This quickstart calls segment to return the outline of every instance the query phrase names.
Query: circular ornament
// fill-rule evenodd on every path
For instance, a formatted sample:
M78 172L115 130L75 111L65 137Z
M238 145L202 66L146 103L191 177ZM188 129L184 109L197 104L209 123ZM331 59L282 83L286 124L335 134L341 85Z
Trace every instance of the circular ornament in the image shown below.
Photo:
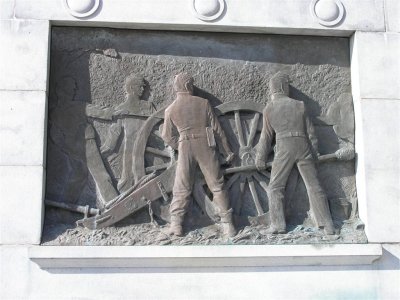
M62 0L64 4L65 9L73 16L78 18L82 18L87 17L93 14L98 8L100 4L100 0Z
M204 21L211 21L216 19L220 17L224 11L225 9L225 1L223 0L192 0L192 11L195 16L199 19L203 20Z
M340 0L312 0L310 7L311 13L316 20L323 26L332 26L336 25L343 19L344 15L344 6Z

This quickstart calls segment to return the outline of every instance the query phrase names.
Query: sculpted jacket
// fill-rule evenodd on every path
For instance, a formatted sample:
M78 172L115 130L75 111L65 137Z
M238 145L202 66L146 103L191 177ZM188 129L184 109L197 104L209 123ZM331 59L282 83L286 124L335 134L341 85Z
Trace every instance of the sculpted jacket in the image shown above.
M263 128L261 134L260 140L257 146L257 160L265 162L267 156L271 150L271 145L274 137L275 137L277 145L284 143L284 138L297 137L303 137L308 138L311 148L311 152L318 153L318 143L312 123L306 113L304 102L295 100L284 95L280 95L275 99L267 104L263 112Z
M164 124L162 132L162 136L165 142L173 148L178 149L179 140L187 139L207 137L207 128L211 128L212 132L208 134L215 134L215 139L220 151L225 157L232 153L229 146L224 132L207 99L194 96L188 93L178 93L176 100L166 109Z

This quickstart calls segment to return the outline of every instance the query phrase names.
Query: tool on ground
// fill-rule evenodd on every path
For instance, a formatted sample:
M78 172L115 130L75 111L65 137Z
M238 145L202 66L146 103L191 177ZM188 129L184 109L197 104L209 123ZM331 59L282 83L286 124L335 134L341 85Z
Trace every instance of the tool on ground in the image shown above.
M49 206L55 207L70 211L84 214L84 219L88 218L89 216L98 215L100 211L99 209L91 208L90 209L89 205L84 206L73 204L67 203L63 203L46 199L45 200L45 204Z

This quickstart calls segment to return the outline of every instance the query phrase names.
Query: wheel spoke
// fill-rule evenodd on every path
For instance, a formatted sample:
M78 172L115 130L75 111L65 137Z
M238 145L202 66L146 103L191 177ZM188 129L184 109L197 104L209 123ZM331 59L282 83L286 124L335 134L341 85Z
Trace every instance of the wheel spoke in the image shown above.
M263 210L260 203L256 189L253 179L250 175L247 179L249 184L250 191L252 195L252 197L256 207L258 215L260 216L260 215L264 214Z
M250 133L248 138L247 145L248 147L252 146L256 133L256 132L258 125L260 115L261 114L257 112L252 120L250 127Z
M226 186L226 190L229 190L233 183L240 177L240 173L236 173L227 181Z
M240 175L240 182L239 186L240 192L236 202L236 205L234 206L235 214L239 216L241 212L243 199L244 195L245 185L246 181L246 177L242 175Z
M240 116L240 115L239 111L234 111L235 118L235 122L238 134L238 138L240 146L240 147L244 147L245 146L243 132Z
M268 192L268 186L265 180L263 180L263 179L259 174L255 173L254 175L253 173L254 178L257 180L260 185L265 191L266 192Z
M171 156L169 152L164 150L162 150L152 147L146 147L146 152L148 152L159 156L168 157L166 158L171 158Z
M258 172L262 173L261 174L269 179L270 179L271 176L270 173L269 173L266 171L262 170Z
M165 164L161 164L145 168L145 171L148 173L155 171L161 170L163 169L167 169L170 165L170 163L163 163Z

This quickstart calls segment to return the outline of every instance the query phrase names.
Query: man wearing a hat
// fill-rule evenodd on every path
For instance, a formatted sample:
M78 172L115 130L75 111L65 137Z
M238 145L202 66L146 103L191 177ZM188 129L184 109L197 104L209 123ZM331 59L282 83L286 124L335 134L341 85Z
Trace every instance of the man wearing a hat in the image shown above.
M188 209L194 182L196 165L199 166L206 182L213 195L213 201L219 213L222 230L225 237L233 237L236 232L232 220L232 211L224 184L224 178L219 165L217 146L228 162L232 161L233 156L222 128L207 99L193 96L193 79L188 73L180 73L174 77L174 90L178 94L173 103L166 109L162 135L165 142L173 148L178 150L178 157L175 181L173 188L173 199L170 207L171 221L169 233L179 236L183 234L182 225L184 216Z
M284 213L284 195L286 184L292 168L296 165L305 184L309 200L311 215L316 226L324 230L326 234L334 234L334 228L326 196L319 182L315 165L314 158L318 156L318 144L313 125L306 113L304 103L289 97L289 76L279 72L271 78L269 84L272 101L268 103L263 112L263 128L257 149L256 164L260 169L265 167L266 158L271 150L272 141L275 136L276 145L268 190L269 206L271 225L268 231L273 234L286 232L286 225Z

